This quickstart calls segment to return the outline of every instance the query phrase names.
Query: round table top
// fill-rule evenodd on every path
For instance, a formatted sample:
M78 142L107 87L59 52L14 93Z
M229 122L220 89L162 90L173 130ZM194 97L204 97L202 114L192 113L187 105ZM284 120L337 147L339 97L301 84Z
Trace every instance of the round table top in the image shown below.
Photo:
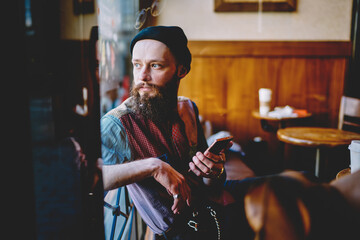
M341 145L345 145L350 144L352 140L360 139L360 134L352 132L346 131L341 130L333 128L309 127L288 127L290 128L279 129L277 132L277 136L279 140L288 143L296 145L312 147L333 147Z
M252 116L257 119L261 119L271 121L278 121L287 120L303 118L307 118L311 116L313 114L309 113L304 114L306 115L302 115L291 117L283 117L279 118L273 117L266 115L259 115L261 114L257 111L252 111Z

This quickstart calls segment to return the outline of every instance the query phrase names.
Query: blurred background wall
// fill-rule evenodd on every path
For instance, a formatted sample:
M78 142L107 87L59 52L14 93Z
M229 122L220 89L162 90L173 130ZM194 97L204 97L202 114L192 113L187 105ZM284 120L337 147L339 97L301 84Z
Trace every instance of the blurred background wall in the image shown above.
M178 25L182 27L190 40L293 40L298 41L303 40L309 41L313 40L322 41L328 40L345 41L350 40L351 26L352 0L297 0L297 8L295 12L263 12L260 20L258 12L214 12L214 0L184 0L180 1L172 0L167 0L164 11L158 18L158 25ZM259 23L261 27L259 30Z

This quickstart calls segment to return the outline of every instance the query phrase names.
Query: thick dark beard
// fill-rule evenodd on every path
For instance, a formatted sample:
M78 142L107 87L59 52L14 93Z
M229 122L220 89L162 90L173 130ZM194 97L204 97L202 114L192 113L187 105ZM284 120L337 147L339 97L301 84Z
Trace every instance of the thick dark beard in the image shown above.
M157 86L152 84L144 83L154 89L152 90L156 92L155 96L150 96L146 93L141 96L139 90L144 84L137 85L133 85L131 91L131 96L133 96L133 101L131 107L135 113L139 114L148 119L150 119L155 122L165 122L170 121L177 116L177 87L174 80L171 80L166 86L162 87Z

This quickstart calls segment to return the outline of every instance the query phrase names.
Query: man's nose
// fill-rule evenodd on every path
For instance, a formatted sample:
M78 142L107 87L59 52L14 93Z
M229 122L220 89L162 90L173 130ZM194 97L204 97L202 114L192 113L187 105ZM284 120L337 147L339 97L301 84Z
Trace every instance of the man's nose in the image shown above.
M150 81L151 79L150 72L147 66L144 66L141 70L139 76L140 79L138 80L145 81Z

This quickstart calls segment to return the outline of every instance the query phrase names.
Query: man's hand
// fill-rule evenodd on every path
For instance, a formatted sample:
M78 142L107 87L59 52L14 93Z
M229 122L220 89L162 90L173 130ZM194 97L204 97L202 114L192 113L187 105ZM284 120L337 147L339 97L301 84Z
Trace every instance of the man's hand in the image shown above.
M174 199L174 203L171 210L176 214L184 207L186 203L190 206L191 200L191 191L184 176L178 172L168 164L157 158L148 158L146 159L139 160L121 164L107 165L102 166L104 190L111 190L125 185L144 180L149 177L152 177L162 185Z
M211 153L211 152L207 150L203 153L199 152L198 151L194 157L193 156L192 162L189 163L190 171L193 171L197 176L201 176L207 178L216 178L220 176L224 170L225 158L225 154L224 152L230 148L234 142L230 142L227 147L223 150L221 151L219 155Z
M190 207L191 199L191 191L188 185L184 176L178 172L168 164L160 160L156 161L158 166L153 174L154 179L160 183L160 184L166 188L170 195L172 195L174 199L173 207L171 208L175 215L176 214L180 213L181 209L183 209L185 205L185 201Z

